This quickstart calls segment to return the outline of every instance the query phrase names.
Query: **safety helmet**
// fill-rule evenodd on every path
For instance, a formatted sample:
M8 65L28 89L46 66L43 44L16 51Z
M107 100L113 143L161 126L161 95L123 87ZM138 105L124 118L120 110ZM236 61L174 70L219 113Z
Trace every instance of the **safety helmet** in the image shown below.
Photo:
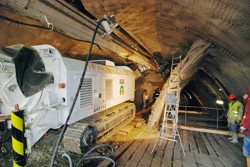
M236 95L235 94L231 94L228 96L228 100L231 101L235 99L236 97Z

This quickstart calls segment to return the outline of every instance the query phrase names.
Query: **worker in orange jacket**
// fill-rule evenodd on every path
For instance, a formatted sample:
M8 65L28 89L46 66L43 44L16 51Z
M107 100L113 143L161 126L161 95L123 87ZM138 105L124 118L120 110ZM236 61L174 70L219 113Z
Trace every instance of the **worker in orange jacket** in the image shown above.
M144 89L143 94L143 109L146 109L146 107L148 103L149 97L148 93L146 89Z
M246 158L247 163L247 167L250 167L250 88L248 91L248 95L244 95L243 98L245 102L245 111L244 116L241 122L241 125L240 130L243 131L244 135L243 150L243 154Z

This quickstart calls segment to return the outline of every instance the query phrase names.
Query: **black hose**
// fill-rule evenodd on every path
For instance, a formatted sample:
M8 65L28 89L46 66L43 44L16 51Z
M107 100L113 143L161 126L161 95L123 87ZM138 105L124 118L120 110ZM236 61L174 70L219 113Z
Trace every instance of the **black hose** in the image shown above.
M97 145L93 147L82 156L85 157L92 152L97 149L101 147L109 147L111 150L113 154L114 150L113 146L112 146L109 144L100 144L98 145Z
M62 158L68 161L69 165L69 167L73 167L72 159L71 159L70 155L65 152L62 154Z
M84 160L97 159L102 159L111 161L113 164L113 166L111 167L115 167L115 162L112 158L104 156L94 156L90 157L82 157L80 161L77 163L76 167L78 167L80 163Z
M105 159L110 160L113 164L114 167L115 165L115 163L113 159L109 157L103 156L94 156L86 157L95 150L100 148L101 147L109 147L111 150L113 154L114 150L114 147L112 145L108 144L100 144L98 145L97 145L92 148L82 156L76 165L76 167L78 167L81 163L83 160L96 159Z
M109 147L111 149L111 153L115 152L114 151L114 147L112 145L108 144L100 144L98 145L97 145L93 147L82 156L76 165L76 167L77 167L81 164L83 160L96 159L105 159L110 160L113 164L114 167L115 165L115 163L113 159L109 157L103 156L92 156L88 157L88 155L97 149L99 149L101 147ZM72 160L70 156L70 155L65 152L64 154L63 152L62 158L68 161L69 165L69 167L72 167L73 165Z
M54 161L57 155L58 148L61 142L65 132L67 128L67 125L72 113L78 96L80 92L85 75L87 69L88 63L92 49L97 32L98 29L101 24L101 22L105 19L103 19L99 21L94 32L89 50L88 55L86 59L85 64L82 75L81 76L80 82L75 96L69 113L64 125L57 142L54 149L51 161L50 167L53 167Z

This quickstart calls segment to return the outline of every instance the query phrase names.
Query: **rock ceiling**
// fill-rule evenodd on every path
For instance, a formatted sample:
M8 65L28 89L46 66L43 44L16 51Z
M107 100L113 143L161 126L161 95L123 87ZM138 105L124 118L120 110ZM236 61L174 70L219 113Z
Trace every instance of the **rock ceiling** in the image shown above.
M16 42L31 45L46 43L51 44L58 48L61 52L69 56L76 57L87 54L89 43L84 43L84 39L90 41L96 23L93 19L102 19L104 14L114 15L119 25L110 37L104 38L101 37L102 30L99 30L99 36L97 36L96 43L100 46L93 49L93 54L104 56L126 65L133 64L145 65L145 67L154 71L158 71L161 65L156 60L160 57L166 62L170 63L171 57L182 55L184 58L190 51L190 49L194 42L200 39L211 43L210 48L203 52L203 59L197 66L193 72L191 80L192 86L187 85L186 90L191 92L195 92L195 83L199 83L197 87L203 86L206 91L211 97L218 98L225 98L227 94L232 92L240 96L243 94L250 85L250 79L249 72L250 60L249 56L250 52L250 1L246 0L175 0L112 0L107 1L99 0L76 0L72 1L68 0L47 1L21 0L17 2L4 0L1 3L1 18L0 32L1 40L0 45L5 46L15 44ZM48 16L48 20L53 23L55 28L52 33L46 29L36 29L21 25L7 19L9 18L34 25L46 26L44 15ZM81 40L81 41L67 38L68 35ZM223 93L218 92L219 87L223 89ZM83 27L82 31L78 30ZM64 32L64 36L60 35Z

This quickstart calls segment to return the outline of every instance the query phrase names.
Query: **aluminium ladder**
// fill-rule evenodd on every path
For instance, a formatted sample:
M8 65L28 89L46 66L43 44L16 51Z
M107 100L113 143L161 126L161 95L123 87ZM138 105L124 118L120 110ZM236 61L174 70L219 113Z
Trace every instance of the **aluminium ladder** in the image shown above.
M158 136L151 153L153 153L153 152L155 148L158 144L159 138L160 140L159 147L161 144L162 140L167 140L177 142L176 136L180 138L179 139L184 156L185 156L185 154L181 140L177 125L178 123L179 99L180 101L180 80L181 60L181 56L178 57L174 58L175 57L172 58L171 71L170 76L168 80L168 86L166 94L166 100L165 104L163 120L162 125L159 136Z

